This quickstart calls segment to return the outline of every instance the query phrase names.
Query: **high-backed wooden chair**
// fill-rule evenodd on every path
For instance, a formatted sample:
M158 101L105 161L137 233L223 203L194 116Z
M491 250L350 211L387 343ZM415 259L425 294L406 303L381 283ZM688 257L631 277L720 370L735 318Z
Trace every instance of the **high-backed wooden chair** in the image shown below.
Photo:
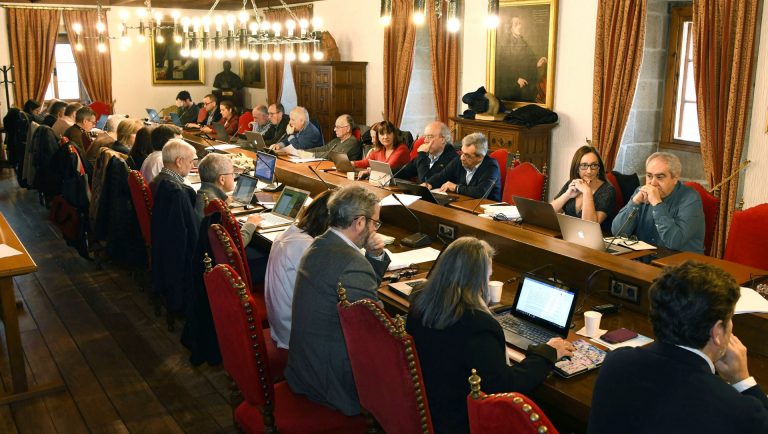
M471 434L484 434L488 433L501 434L558 434L557 430L547 417L535 403L523 394L517 393L502 393L487 395L480 390L481 379L474 368L469 379L471 391L467 398L468 415Z
M328 434L337 433L362 434L365 430L365 420L362 416L348 417L323 405L317 404L300 395L293 393L285 381L272 382L273 369L265 351L265 335L261 332L252 295L241 278L229 265L220 264L206 272L204 278L225 369L238 387L244 399L235 409L234 418L237 425L247 433L270 433L293 434Z
M710 254L711 246L719 213L720 200L709 192L700 183L688 181L683 184L690 187L699 193L702 203L705 222L705 231L704 250L705 254Z
M148 266L151 268L151 216L153 205L153 197L150 189L140 171L130 170L128 177L128 183L132 200L139 224L141 232L145 245L149 262Z
M512 204L514 203L512 196L517 196L537 200L545 200L546 191L545 188L547 176L545 167L544 172L540 172L532 163L524 162L517 166L510 167L507 172L505 188L503 190L502 201Z
M768 202L742 211L735 211L731 221L724 255L724 259L746 265L768 270L768 257L765 253L765 249L768 244L768 232L765 228L768 220Z
M430 414L419 362L412 337L405 332L403 319L398 317L395 321L379 306L371 300L365 299L357 301L351 304L347 301L345 289L339 284L338 292L339 302L337 308L361 406L370 413L387 433L414 434L425 434L433 432ZM376 425L369 421L371 427Z
M490 157L496 160L499 166L501 179L500 179L502 191L504 190L507 173L508 168L511 163L510 153L504 149L497 149L489 154Z

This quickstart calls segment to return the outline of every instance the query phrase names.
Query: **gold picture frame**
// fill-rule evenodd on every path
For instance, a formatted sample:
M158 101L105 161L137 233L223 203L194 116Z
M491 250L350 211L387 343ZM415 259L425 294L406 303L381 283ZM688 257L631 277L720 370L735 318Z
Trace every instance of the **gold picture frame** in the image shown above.
M261 59L255 60L241 58L240 65L240 73L243 84L243 87L265 89L265 67L264 63Z
M156 31L160 31L164 39L164 43L158 43L155 37L148 37L151 54L151 58L152 62L151 67L152 81L153 85L204 84L205 77L204 72L204 63L202 59L189 57L185 58L180 55L181 44L174 41L172 27L174 22L163 22L162 26L167 27Z
M488 31L487 53L486 88L504 103L507 108L514 108L530 104L536 104L549 109L553 108L557 28L557 0L501 0L498 27Z

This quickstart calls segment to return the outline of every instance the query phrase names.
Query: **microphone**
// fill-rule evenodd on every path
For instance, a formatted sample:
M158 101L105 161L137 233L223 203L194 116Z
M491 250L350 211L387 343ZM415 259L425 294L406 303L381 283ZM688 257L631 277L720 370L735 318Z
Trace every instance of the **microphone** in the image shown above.
M479 205L480 205L482 201L486 199L490 192L493 188L495 186L496 178L492 178L492 181L489 187L475 205L470 212L470 213L474 213L474 212Z
M336 190L336 188L330 185L321 177L313 166L309 166L309 170L324 184L327 189L331 191Z
M400 205L407 210L416 221L418 230L417 232L401 239L400 242L403 246L414 248L419 248L427 246L431 244L431 240L429 236L421 232L422 227L420 219L400 200L396 193L392 195Z
M605 248L605 251L608 252L610 251L610 247L615 243L617 239L621 234L627 226L634 218L638 212L639 208L635 208L631 210L631 211L626 221L622 225L617 232L617 233L610 242Z
M326 151L322 157L321 157L323 161L318 162L315 166L308 165L309 170L324 184L328 191L332 191L336 189L331 186L318 174L317 169L331 152L342 142L337 141Z

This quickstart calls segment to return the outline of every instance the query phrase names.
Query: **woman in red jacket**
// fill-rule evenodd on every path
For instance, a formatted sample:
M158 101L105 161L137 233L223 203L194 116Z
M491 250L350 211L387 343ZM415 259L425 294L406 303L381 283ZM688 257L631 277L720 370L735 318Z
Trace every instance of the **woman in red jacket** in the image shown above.
M397 128L389 121L382 121L371 128L377 135L377 142L374 142L374 147L366 158L354 162L355 167L362 168L369 168L369 160L373 160L387 162L394 171L408 163L410 159L408 146L404 143L400 142L397 132Z

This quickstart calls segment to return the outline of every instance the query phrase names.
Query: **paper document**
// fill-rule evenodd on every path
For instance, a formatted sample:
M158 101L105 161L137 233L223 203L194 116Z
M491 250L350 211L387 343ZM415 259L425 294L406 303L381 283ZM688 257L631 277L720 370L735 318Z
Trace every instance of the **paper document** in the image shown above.
M494 206L489 204L490 205L480 205L486 215L503 217L507 219L513 220L522 219L518 211L516 206L506 205L507 206L499 205Z
M420 199L420 196L411 195L405 194L397 194L397 198L401 200L405 206L408 206ZM395 206L400 205L398 201L394 198L395 194L390 194L392 195L387 196L380 201L380 206Z
M447 195L447 192L441 191L438 189L429 190L434 194Z
M752 313L768 313L768 300L767 300L753 289L745 287L741 287L741 295L735 307L735 314Z
M658 249L654 246L649 244L642 241L636 240L628 240L621 237L608 237L604 238L605 243L609 243L615 238L617 240L612 244L616 245L621 246L637 251L649 250L653 250Z
M627 347L641 347L651 343L654 341L652 338L642 335L638 335L637 337L620 343L615 344L611 344L599 338L591 338L592 341L604 346L610 350L614 350L618 348Z
M234 144L215 144L217 145L212 145L205 149L208 150L218 150L222 151L232 149L240 147Z
M4 258L13 256L20 255L23 253L11 247L6 244L0 244L0 258Z
M386 249L385 249L391 260L388 270L391 271L405 268L412 264L434 261L439 256L440 252L439 250L429 247L424 247L426 248L417 249L399 253L393 253Z
M293 155L285 157L287 160L294 163L306 163L311 162L324 161L324 159L315 157L306 157L292 156Z
M280 148L275 150L277 154L283 156L287 155L299 157L299 152L294 146L289 144L289 145Z

